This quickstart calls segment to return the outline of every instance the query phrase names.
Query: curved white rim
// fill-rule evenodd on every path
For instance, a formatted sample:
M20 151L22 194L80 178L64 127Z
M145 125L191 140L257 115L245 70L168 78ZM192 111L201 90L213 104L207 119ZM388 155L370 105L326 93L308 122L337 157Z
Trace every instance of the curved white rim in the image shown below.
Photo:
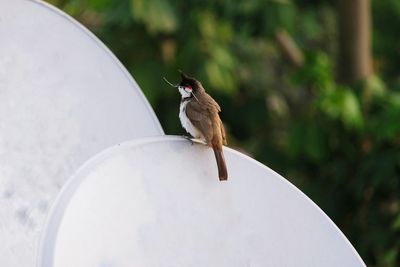
M89 171L93 165L107 157L129 147L140 146L152 143L163 142L189 142L185 139L178 136L162 136L158 137L147 137L124 142L106 149L96 155L83 164L67 182L63 187L56 199L49 213L46 223L45 231L40 241L37 267L50 266L53 261L53 254L49 255L48 254L50 250L52 253L55 244L56 233L63 214L73 193L82 181L78 179ZM322 209L318 206L306 195L299 189L283 177L268 167L254 159L240 152L224 146L224 150L228 152L244 158L253 162L260 167L270 172L272 172L290 187L299 193L313 206L322 213L324 218L335 228L345 242L357 257L360 263L365 266L363 261L358 253L350 242L332 220L326 215ZM43 252L45 248L51 248L44 253ZM48 257L44 257L45 253Z
M45 2L38 0L24 0L38 5L46 8L52 12L66 19L72 23L76 27L80 30L94 42L99 47L106 52L106 53L111 59L118 67L122 71L124 75L134 87L139 88L139 90L135 90L139 95L140 99L146 104L146 108L148 112L153 119L161 135L165 134L160 123L151 106L144 94L134 79L127 70L118 59L102 41L98 38L84 26L79 22L64 12L53 6Z

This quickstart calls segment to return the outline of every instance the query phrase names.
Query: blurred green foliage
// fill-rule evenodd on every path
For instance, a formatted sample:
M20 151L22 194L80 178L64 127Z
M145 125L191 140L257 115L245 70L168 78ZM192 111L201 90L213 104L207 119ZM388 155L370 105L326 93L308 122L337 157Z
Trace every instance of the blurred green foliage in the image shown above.
M223 0L216 1L110 0L52 0L51 2L63 9L87 26L113 51L135 78L155 110L167 134L183 134L178 118L179 94L162 81L163 75L173 82L179 81L178 68L197 77L223 107L222 117L229 135L230 146L241 149L280 173L300 188L326 212L346 235L369 266L400 266L400 81L399 77L400 57L400 4L398 0L372 0L374 67L377 75L364 82L351 87L337 84L335 80L337 47L336 15L334 1L322 0L259 0L245 1ZM305 62L301 68L292 67L283 57L275 40L276 30L282 28L288 31L305 55Z

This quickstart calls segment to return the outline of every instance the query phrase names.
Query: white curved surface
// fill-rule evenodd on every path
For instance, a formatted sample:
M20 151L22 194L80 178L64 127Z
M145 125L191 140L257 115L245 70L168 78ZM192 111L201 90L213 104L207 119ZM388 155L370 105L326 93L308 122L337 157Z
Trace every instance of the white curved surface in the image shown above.
M29 267L35 265L35 256L42 227L50 205L66 180L79 166L96 153L112 145L138 137L162 135L163 133L159 123L136 83L118 61L101 42L71 18L46 4L40 2L23 0L0 0L0 266L13 267Z
M311 200L286 180L265 166L242 154L230 149L224 149L230 177L226 183L218 180L214 155L210 149L201 145L193 145L179 137L160 137L122 144L102 152L83 166L64 188L53 208L42 243L40 260L38 266L50 267L124 266L128 267L167 266L281 266L311 267L365 266L355 250L336 226Z

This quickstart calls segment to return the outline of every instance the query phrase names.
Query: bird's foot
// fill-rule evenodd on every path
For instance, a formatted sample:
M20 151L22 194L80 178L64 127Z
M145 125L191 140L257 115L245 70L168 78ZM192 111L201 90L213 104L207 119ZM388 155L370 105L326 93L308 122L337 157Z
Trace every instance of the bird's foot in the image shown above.
M191 145L195 144L194 143L193 138L191 136L183 135L182 137L191 142Z
M208 146L208 144L203 140L198 138L194 138L190 136L183 135L183 139L184 138L192 143L190 144L193 145L195 143L204 145Z

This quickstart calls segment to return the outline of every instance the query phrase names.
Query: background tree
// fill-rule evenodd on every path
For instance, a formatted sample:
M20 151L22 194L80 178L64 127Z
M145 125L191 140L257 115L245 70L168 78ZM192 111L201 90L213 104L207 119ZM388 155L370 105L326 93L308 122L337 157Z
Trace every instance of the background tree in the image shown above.
M369 0L352 0L354 1L339 0L337 5L338 17L338 28L339 36L338 40L339 46L338 71L339 81L349 84L354 84L355 82L364 80L368 78L372 75L371 39L370 36L371 27L370 18L370 4Z

